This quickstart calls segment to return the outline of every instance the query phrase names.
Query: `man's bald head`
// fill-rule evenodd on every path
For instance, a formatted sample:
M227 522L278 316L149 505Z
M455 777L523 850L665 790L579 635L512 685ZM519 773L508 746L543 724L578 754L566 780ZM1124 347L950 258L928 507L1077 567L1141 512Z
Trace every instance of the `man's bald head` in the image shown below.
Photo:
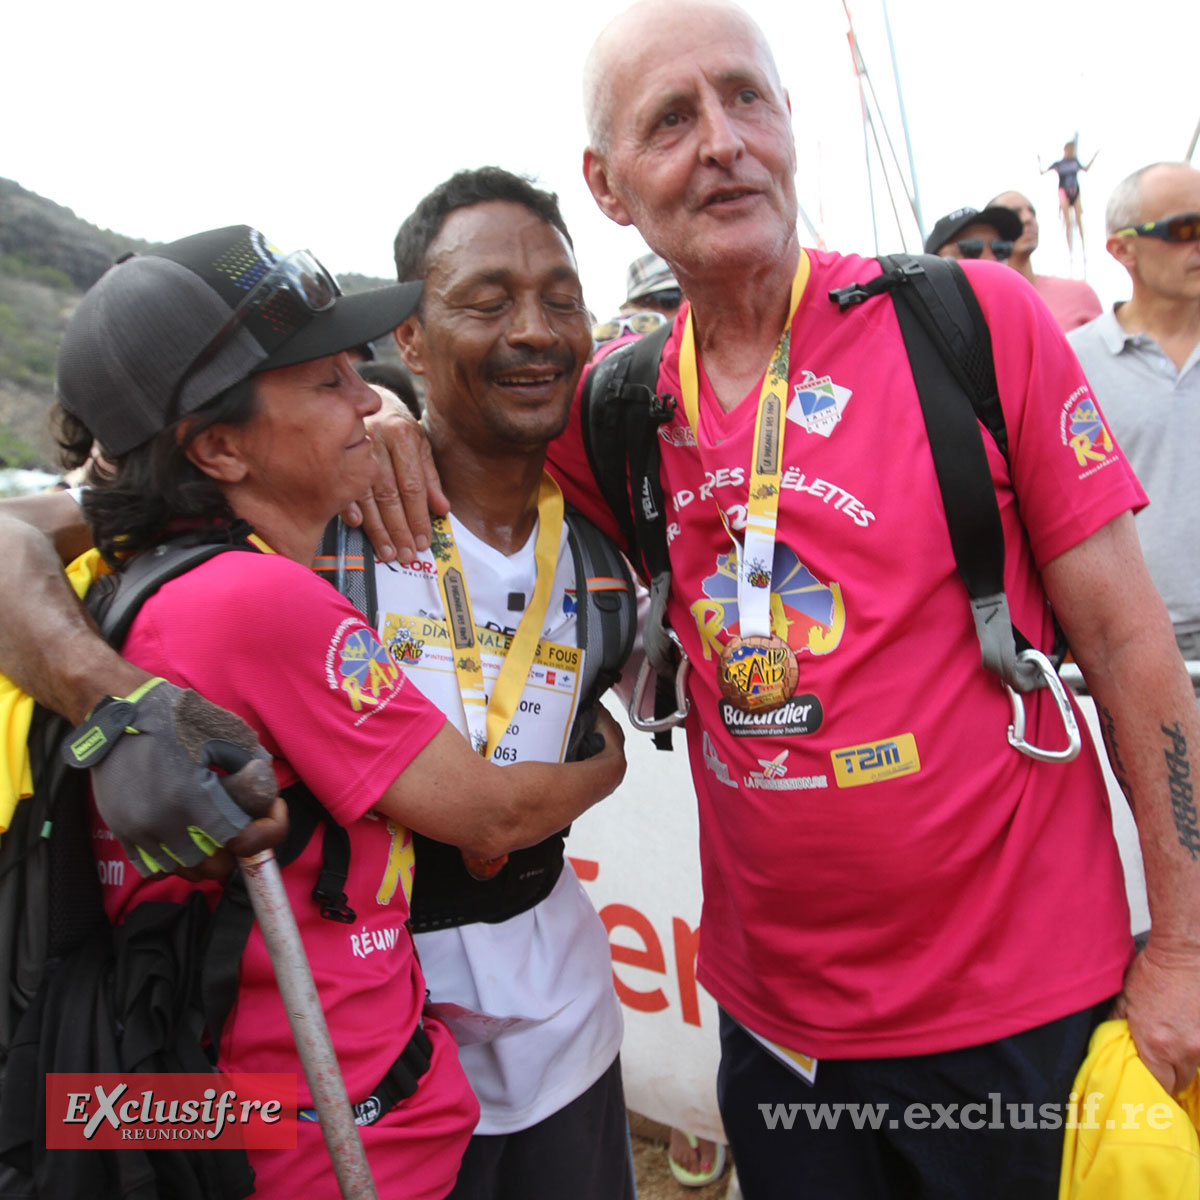
M1184 162L1157 162L1147 165L1129 175L1116 185L1110 197L1106 210L1106 231L1110 236L1120 229L1168 214L1148 211L1146 191L1150 191L1150 208L1158 198L1158 192L1162 191L1171 196L1168 208L1181 184L1185 188L1195 180L1197 174L1195 168Z
M762 60L778 90L783 91L772 53L761 30L744 10L729 0L640 0L619 14L602 30L592 47L585 63L583 78L583 101L589 144L603 154L610 144L613 84L622 63L628 60L632 47L641 47L654 42L669 47L673 33L700 11L725 14L744 24L757 43Z

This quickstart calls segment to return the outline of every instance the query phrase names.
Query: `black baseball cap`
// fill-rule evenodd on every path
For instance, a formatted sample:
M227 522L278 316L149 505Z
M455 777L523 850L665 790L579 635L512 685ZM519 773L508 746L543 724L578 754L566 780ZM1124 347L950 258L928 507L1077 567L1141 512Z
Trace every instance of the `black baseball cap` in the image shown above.
M985 223L991 225L1003 240L1016 241L1021 235L1023 226L1020 217L1011 209L1001 206L989 206L983 210L967 207L956 210L938 220L926 241L924 248L926 253L935 254L946 244L954 240L963 229L974 223Z
M62 407L85 424L108 455L118 456L138 446L182 416L200 408L249 375L355 348L398 327L417 306L423 285L416 281L348 296L341 295L335 280L307 250L283 255L258 230L242 224L202 233L118 260L82 299L64 335L57 361L57 394Z

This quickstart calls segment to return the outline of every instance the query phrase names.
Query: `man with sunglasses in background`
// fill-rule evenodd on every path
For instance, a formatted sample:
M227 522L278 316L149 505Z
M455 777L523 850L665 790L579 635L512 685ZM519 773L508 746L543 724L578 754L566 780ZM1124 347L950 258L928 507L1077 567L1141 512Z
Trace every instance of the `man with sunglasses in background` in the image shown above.
M616 317L593 325L592 333L595 346L601 347L632 335L639 336L652 331L674 316L682 304L683 298L682 290L666 262L651 250L631 262L627 270L627 298Z
M1063 330L1070 331L1099 316L1102 310L1099 297L1086 281L1035 273L1030 258L1039 245L1039 229L1034 206L1024 194L1011 190L1000 193L989 202L987 207L999 206L1013 210L1022 222L1021 234L1014 240L1012 252L1007 261L1008 265L1019 272L1033 286Z
M938 220L925 243L925 253L960 259L984 259L1003 262L1011 255L1014 243L1022 232L1022 220L1010 209L997 206L990 206L982 211L969 207L960 208Z
M1200 433L1200 171L1182 163L1154 163L1133 173L1115 187L1106 210L1107 250L1130 274L1133 297L1068 335L1111 428L1152 501L1135 519L1150 573L1166 602L1182 654L1189 660L1200 659L1200 529L1195 518L1200 499L1194 460Z

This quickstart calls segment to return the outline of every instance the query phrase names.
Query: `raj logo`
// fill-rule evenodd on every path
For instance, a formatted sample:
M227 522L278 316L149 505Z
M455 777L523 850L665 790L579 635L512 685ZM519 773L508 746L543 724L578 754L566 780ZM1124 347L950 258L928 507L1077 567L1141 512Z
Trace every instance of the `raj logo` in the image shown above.
M343 693L356 713L366 712L364 716L386 705L403 686L404 677L389 652L373 631L356 618L348 618L337 627L326 651L325 673L328 686Z
M782 542L776 542L773 564L748 563L752 586L765 584L770 586L771 633L783 639L796 654L807 653L820 656L830 653L839 645L845 628L846 614L839 583L820 581L798 558L794 550ZM703 597L690 605L706 660L720 658L726 641L740 632L740 616L737 596L738 558L736 549L717 557L714 573L702 581Z
M843 411L852 395L852 391L833 382L830 376L816 377L811 371L805 370L801 380L794 388L793 398L787 410L787 418L811 433L828 438L841 419Z
M1092 397L1086 388L1081 387L1070 396L1064 406L1061 427L1062 442L1074 452L1077 464L1086 474L1105 462L1114 449L1114 444Z

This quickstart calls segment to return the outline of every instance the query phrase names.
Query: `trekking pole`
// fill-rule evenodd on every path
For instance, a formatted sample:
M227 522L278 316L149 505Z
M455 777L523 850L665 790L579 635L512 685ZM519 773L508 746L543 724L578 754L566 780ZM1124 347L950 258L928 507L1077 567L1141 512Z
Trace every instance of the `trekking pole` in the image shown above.
M377 1194L294 916L273 851L269 849L239 860L254 912L266 944L319 1121L343 1200L377 1200Z

